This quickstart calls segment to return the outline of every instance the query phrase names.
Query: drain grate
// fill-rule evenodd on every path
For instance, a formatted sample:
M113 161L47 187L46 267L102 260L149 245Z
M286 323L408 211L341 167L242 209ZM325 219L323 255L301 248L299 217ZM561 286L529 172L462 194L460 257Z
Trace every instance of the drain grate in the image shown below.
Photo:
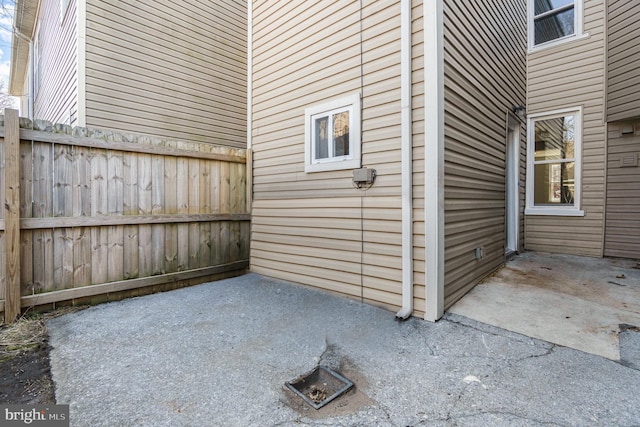
M349 390L354 383L332 370L324 366L318 366L313 370L291 381L285 383L286 387L288 388L316 410L324 406Z

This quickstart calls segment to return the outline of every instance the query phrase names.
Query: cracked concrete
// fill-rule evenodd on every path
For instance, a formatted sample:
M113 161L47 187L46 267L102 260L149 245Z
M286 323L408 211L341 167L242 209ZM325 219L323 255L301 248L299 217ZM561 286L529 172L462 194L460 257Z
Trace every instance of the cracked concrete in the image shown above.
M250 275L184 289L97 306L49 321L51 364L58 403L71 404L71 426L131 425L168 426L190 425L219 426L467 426L504 425L541 426L636 425L640 423L640 384L640 372L615 361L553 344L451 314L436 324L413 318L401 323L394 321L394 313L360 303L258 275ZM356 388L318 411L312 409L284 387L284 383L320 364L325 364L354 381Z

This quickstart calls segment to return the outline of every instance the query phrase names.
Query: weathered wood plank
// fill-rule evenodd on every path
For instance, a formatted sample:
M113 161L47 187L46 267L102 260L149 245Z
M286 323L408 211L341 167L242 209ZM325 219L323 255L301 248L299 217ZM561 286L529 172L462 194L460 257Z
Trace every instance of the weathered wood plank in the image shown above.
M199 204L200 200L200 161L195 159L189 159L189 181L188 198L189 214L198 214L201 212ZM200 225L191 223L189 226L189 269L200 268L200 258L199 254L200 248Z
M220 273L242 270L248 267L248 260L243 260L237 262L168 274L93 285L80 288L61 290L46 293L33 296L25 296L21 298L21 303L22 307L47 304L90 296L122 291L157 285L206 276L214 275Z
M108 170L107 189L108 199L107 203L109 216L122 216L124 212L124 158L122 152L116 151L109 151L107 156L108 162ZM108 226L108 271L107 273L108 281L115 281L124 279L124 226Z
M138 204L138 159L136 153L125 153L123 163L123 175L124 179L123 188L124 195L123 200L123 205L124 215L138 215L139 211ZM137 278L139 275L139 259L138 224L147 222L145 221L136 221L135 223L125 224L124 231L124 242L123 255L124 259L123 274L125 279Z
M152 215L152 156L148 155L138 154L138 208L139 214L148 215ZM152 234L151 225L147 224L140 224L138 228L139 266L139 277L145 277L151 275L153 270L152 263Z
M53 215L52 206L53 184L52 180L53 166L53 148L51 144L33 141L33 195L32 214L33 218L48 218ZM51 229L41 229L33 233L33 292L38 293L50 290L53 286L54 267L53 262L53 233Z
M91 215L93 218L108 215L108 159L106 150L92 150L91 167ZM106 227L97 227L91 227L92 269L92 284L105 283L108 279L108 231Z
M231 212L230 181L230 172L231 174L230 164L225 162L220 165L219 171L220 175L219 202L219 208L221 213L227 213ZM218 237L220 246L219 261L225 263L230 259L230 223L220 223L220 230Z
M177 213L177 195L178 191L177 180L177 159L174 157L165 157L164 162L164 212L168 215L173 215ZM165 262L165 272L170 273L178 271L178 226L175 224L167 224L165 227L165 246L164 250Z
M165 177L164 166L164 156L154 155L151 162L152 169L151 173L152 179L152 214L164 214ZM165 258L165 225L151 225L152 251L152 271L154 275L157 275L166 273Z
M200 213L210 213L212 201L211 189L212 185L211 180L211 162L207 160L200 160L199 191L199 207ZM199 224L200 230L199 266L204 267L211 264L211 228L210 224L204 223Z
M88 148L82 147L74 147L72 182L72 200L73 198L72 216L87 216L91 214L91 169L92 153Z
M3 180L4 184L4 218L5 224L4 239L5 256L0 262L4 262L5 284L4 300L5 304L5 323L12 323L20 313L21 307L20 299L21 295L20 254L20 185L19 162L20 157L19 120L17 110L5 109L5 137L3 142L5 163Z
M79 227L84 226L99 226L149 224L191 223L217 221L225 222L232 221L250 221L250 215L245 213L239 214L225 213L227 214L178 214L168 215L164 214L152 215L101 216L94 217L44 218L32 218L22 219L20 222L22 230L32 230L50 228ZM0 230L3 230L2 224L0 221Z
M73 287L74 283L74 241L72 229L54 229L53 234L54 277L53 284L53 289L59 290Z
M181 190L177 194L177 208L178 214L185 215L189 213L189 161L185 158L177 158L177 188ZM181 271L189 269L189 224L178 224L178 256L177 260L178 264L177 270Z
M73 286L76 287L86 286L91 284L92 276L92 254L90 229L87 227L73 227L73 263L74 267L73 276Z
M32 183L33 164L32 163L32 142L21 142L20 147L20 218L30 218L32 215L32 202L33 198ZM21 266L21 278L22 286L21 295L28 295L33 293L33 232L28 230L21 230L21 254L20 258ZM0 200L4 200L4 186L0 186L0 191L2 194ZM3 149L4 144L0 144L0 153ZM1 169L3 160L0 158L0 167ZM0 274L3 282L4 280L4 274ZM0 171L0 177L4 175ZM3 224L0 229L4 229Z
M230 154L215 152L203 152L192 149L185 149L140 143L134 143L115 141L108 141L101 139L86 137L74 137L69 135L23 129L20 129L20 138L23 140L32 140L47 143L60 144L72 146L78 146L106 150L108 149L129 152L182 157L197 159L219 160L227 162L238 163L246 163L246 157L244 154L244 150L236 148L228 148L227 152L232 152L235 154ZM4 134L0 132L0 138Z

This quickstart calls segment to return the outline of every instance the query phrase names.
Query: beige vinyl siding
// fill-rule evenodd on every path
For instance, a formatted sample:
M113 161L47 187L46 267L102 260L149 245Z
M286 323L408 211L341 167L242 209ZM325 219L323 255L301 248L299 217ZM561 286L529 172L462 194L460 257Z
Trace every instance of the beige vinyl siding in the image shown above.
M607 58L608 62L607 77L607 117L609 121L621 120L640 117L640 68L638 64L640 60L640 2L624 0L608 0L607 5Z
M602 256L603 251L605 156L604 95L604 46L605 42L604 29L605 10L603 2L598 0L584 0L584 30L588 37L531 53L528 57L527 113L531 114L547 112L563 108L583 106L582 175L581 185L582 195L581 206L585 213L584 217L541 216L527 215L525 221L525 249L590 256Z
M365 1L361 13L360 0L348 1L296 2L267 0L253 2L253 104L254 196L252 224L251 271L347 295L374 304L395 309L400 307L401 297L400 80L400 2ZM378 170L375 186L365 192L353 188L351 170L304 173L304 120L305 108L353 94L362 91L362 165Z
M624 127L634 126L633 122L622 122L612 123L608 125L607 186L606 225L604 256L622 257L640 259L640 168L639 164L640 160L640 121L636 121L635 126L635 133L622 135L620 130ZM634 157L636 164L632 165Z
M526 10L524 2L515 0L496 2L484 0L471 6L450 0L444 2L445 130L445 308L449 307L469 290L482 278L501 265L505 258L505 150L507 134L507 113L513 105L525 105ZM474 251L478 247L484 248L484 258L476 261Z
M246 47L247 41L246 2L225 0L210 2L192 0L177 2L160 2L149 0L87 0L86 39L86 126L113 129L190 141L244 147L246 143Z
M424 167L425 163L424 114L424 55L423 6L422 0L413 0L412 5L412 110L413 132L412 138L413 152L413 223L414 231L413 235L414 283L414 315L424 317L426 308L425 293L425 222L424 203L425 189L424 185L425 181Z
M78 81L77 52L77 30L76 17L77 5L76 0L71 0L63 20L61 21L60 1L46 1L40 2L39 24L37 29L39 49L39 82L37 94L34 101L34 118L48 120L54 123L59 123L75 125L77 118Z

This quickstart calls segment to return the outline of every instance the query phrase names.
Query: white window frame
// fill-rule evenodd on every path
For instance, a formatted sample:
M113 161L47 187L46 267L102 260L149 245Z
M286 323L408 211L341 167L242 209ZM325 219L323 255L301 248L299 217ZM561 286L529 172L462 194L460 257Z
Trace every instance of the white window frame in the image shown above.
M529 115L527 119L527 128L528 132L527 145L527 166L526 189L526 200L525 215L544 215L567 216L584 216L584 212L581 208L582 133L582 123L583 111L581 106L577 107L567 108L547 112ZM535 121L551 119L568 115L574 115L574 130L575 134L574 149L574 201L573 205L548 206L536 206L534 202L535 172Z
M556 46L568 42L588 37L588 34L583 34L583 0L574 0L574 33L566 36L543 43L535 45L535 0L527 0L528 32L528 46L529 52L534 52L538 50ZM553 10L546 13L553 13L556 9Z
M60 0L60 24L62 25L66 16L67 12L69 8L70 0Z
M361 162L361 105L360 94L358 93L352 95L307 108L305 110L305 172L310 173L317 172L360 168ZM349 155L319 159L314 158L315 149L314 128L313 130L314 117L336 114L344 111L349 111Z

